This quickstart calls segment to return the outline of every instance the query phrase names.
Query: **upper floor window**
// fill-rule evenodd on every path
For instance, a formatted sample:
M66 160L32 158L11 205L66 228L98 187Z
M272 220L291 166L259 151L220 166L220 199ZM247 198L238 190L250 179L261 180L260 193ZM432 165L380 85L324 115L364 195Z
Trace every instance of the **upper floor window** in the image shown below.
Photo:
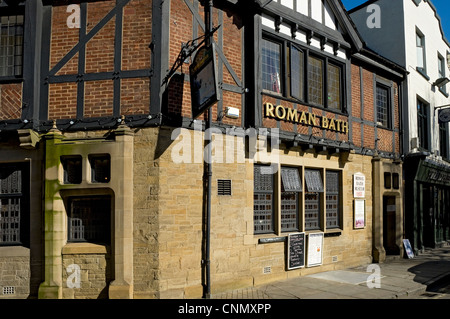
M312 105L341 111L343 107L343 90L344 66L340 63L329 58L315 53L308 49L305 49L286 41L278 41L264 38L262 41L262 89L268 92L274 93ZM283 66L286 65L286 74L283 73Z
M281 53L281 44L274 42L269 40L263 39L262 44L262 83L263 89L278 93L281 93Z
M377 124L388 129L391 125L390 116L391 109L390 96L390 89L386 86L377 83L376 88L376 96Z
M426 64L425 43L425 36L418 30L416 30L416 38L417 58L417 70L425 74L426 74Z
M428 149L429 147L428 137L429 135L428 120L428 105L423 102L424 101L418 100L417 103L417 110L418 130L418 134L419 146L424 149Z
M17 77L22 75L23 57L23 45L24 23L24 15L2 15L0 18L0 77Z

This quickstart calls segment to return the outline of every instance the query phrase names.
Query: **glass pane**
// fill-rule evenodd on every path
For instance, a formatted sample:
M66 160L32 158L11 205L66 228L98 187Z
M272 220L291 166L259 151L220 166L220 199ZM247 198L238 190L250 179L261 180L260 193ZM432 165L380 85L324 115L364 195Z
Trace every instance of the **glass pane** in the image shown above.
M291 49L291 57L290 61L291 65L291 95L296 98L303 100L304 98L304 85L303 81L304 77L304 56L303 52L296 48L292 46Z
M335 171L327 171L326 174L326 228L335 228L339 227L340 205L340 200L339 202L340 194L340 183L339 172Z
M389 126L389 94L388 89L383 87L377 86L376 89L376 95L377 117L377 124L387 127Z
M305 229L307 230L320 229L320 208L319 193L306 193L305 196Z
M84 241L98 243L109 243L111 230L110 225L111 214L110 207L110 197L105 196L101 197L95 197L75 198L71 199L69 222L69 241Z
M263 39L262 44L262 85L263 89L271 91L278 93L281 93L281 45L277 43Z
M297 207L298 203L298 193L294 192L281 192L281 230L285 232L286 231L294 231L298 230L298 211Z
M287 192L300 192L302 191L302 187L300 179L298 170L295 168L282 168L281 171L282 189Z
M23 29L23 15L18 16L1 16L0 56L0 76L6 76L21 75L22 71L22 63Z
M324 190L321 176L320 171L316 170L305 170L305 181L307 189L310 192L323 192L323 189Z
M309 102L312 103L323 106L323 61L319 59L312 57L308 57L308 92Z
M340 86L341 78L341 71L339 67L329 64L328 67L328 107L334 109L341 110L341 84Z
M254 168L254 233L264 233L273 232L273 216L274 212L273 207L273 184L274 174L266 174L269 172L265 166L259 166L255 165Z

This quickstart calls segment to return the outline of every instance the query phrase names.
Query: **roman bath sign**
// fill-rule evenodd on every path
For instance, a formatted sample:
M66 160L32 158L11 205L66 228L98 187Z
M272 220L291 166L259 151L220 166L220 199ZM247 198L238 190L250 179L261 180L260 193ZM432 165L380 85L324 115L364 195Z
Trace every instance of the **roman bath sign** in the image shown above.
M317 127L334 131L341 133L348 134L348 122L338 119L329 118L324 116L320 116L309 112L301 111L291 108L285 107L281 105L274 105L270 103L264 103L264 116L267 118L271 118L276 119L294 123Z

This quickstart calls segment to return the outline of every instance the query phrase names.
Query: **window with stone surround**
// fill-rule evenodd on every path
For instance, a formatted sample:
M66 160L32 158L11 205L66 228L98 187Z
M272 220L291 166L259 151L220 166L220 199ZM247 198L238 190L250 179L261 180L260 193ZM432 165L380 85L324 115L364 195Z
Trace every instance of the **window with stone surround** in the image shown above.
M342 228L342 183L341 172L336 170L327 170L311 168L293 167L282 166L278 172L272 173L270 166L254 165L254 234L268 234L301 231L310 231L328 229L337 229ZM304 173L304 184L300 176ZM277 195L281 202L276 204ZM280 181L278 188L277 186L276 179ZM321 222L325 220L325 225Z
M0 164L0 245L22 245L27 246L29 241L29 191L28 170L25 164Z
M98 244L110 244L111 240L111 200L110 196L82 196L78 197L70 197L68 200L69 209L68 210L68 242L86 242Z

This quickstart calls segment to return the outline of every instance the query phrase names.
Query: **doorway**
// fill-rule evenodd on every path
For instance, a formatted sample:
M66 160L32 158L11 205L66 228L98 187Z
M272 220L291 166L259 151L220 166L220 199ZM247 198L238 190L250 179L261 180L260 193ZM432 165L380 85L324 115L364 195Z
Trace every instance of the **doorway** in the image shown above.
M396 196L383 196L383 242L384 248L386 252L386 255L400 255L400 250L396 242Z

